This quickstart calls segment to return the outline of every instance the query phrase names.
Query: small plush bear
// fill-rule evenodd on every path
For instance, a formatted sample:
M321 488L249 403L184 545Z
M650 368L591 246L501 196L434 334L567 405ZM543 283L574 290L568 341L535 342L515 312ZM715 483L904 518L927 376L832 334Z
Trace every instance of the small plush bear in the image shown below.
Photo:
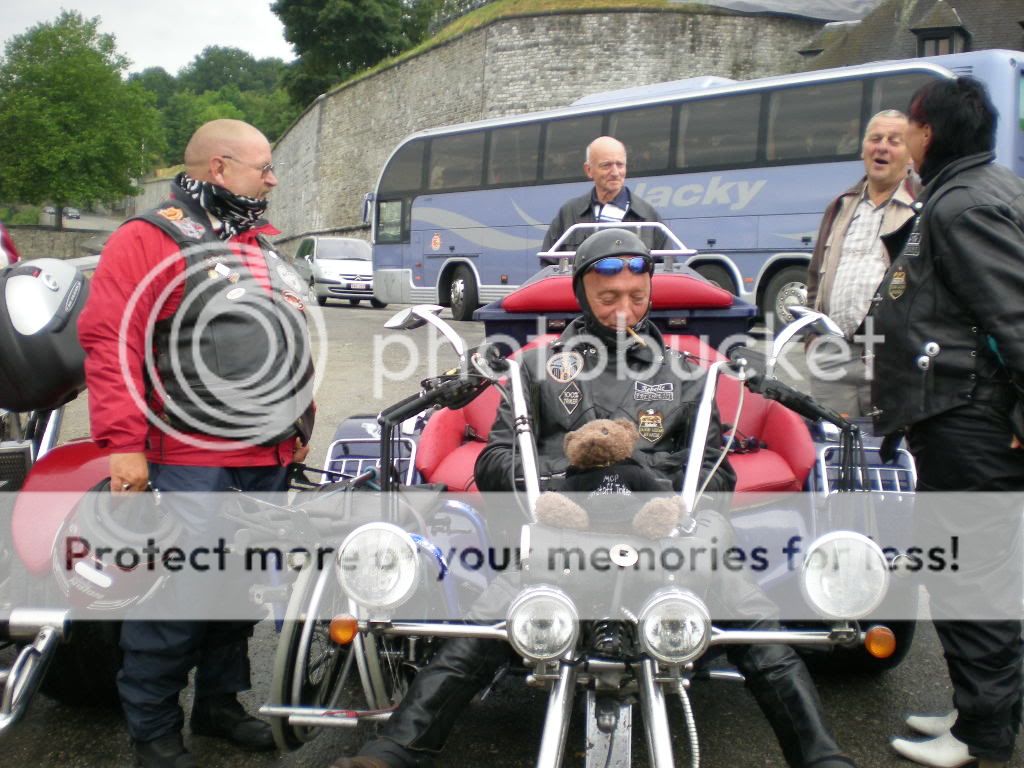
M669 535L683 517L684 511L679 496L653 498L633 513L635 506L629 504L629 497L636 493L665 492L665 487L651 473L631 458L639 435L635 425L626 419L600 419L588 423L564 437L564 451L570 462L563 490L580 495L586 494L587 510L561 493L546 492L538 500L535 513L539 522L555 527L578 529L618 530L630 519L634 532L648 538L659 538Z

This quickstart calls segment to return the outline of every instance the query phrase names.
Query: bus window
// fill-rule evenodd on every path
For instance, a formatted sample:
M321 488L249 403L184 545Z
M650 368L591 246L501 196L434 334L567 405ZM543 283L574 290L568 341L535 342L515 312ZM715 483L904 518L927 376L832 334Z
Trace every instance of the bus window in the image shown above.
M554 121L548 124L544 152L544 181L566 181L584 178L583 164L587 145L602 134L603 115L589 115L584 117Z
M403 224L403 209L407 207L407 201L398 200L378 202L377 226L375 243L398 243L406 240Z
M431 146L428 188L432 190L447 190L480 187L483 176L483 162L484 132L477 132L460 134L432 139Z
M540 124L536 123L492 130L490 156L486 184L491 185L532 183L536 182L539 146Z
M425 142L420 140L409 142L399 149L389 162L381 181L378 194L383 195L393 194L397 192L406 192L417 191L422 187L423 161Z
M671 133L672 110L669 105L651 108L631 110L613 113L610 118L608 133L622 142L627 148L628 170L633 174L656 171L667 171L669 166L669 141Z
M742 94L721 98L684 102L680 107L680 113L676 159L676 167L689 169L751 165L756 159L761 96L757 94Z
M875 79L873 84L870 115L874 115L883 110L894 109L907 113L911 97L916 90L935 77L924 73L907 73L897 75L881 76Z
M856 80L781 89L770 94L767 154L767 161L798 162L837 157L851 157L859 154L862 136L861 115L863 85L861 80Z

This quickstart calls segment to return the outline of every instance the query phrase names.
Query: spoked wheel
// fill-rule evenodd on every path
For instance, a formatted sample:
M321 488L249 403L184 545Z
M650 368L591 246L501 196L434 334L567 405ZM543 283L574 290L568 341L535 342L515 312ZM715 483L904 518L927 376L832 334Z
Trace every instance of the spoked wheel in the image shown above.
M277 706L365 711L390 708L399 701L407 686L402 660L404 646L394 640L383 640L360 634L350 646L339 646L329 638L329 623L332 616L349 612L349 603L342 593L332 569L319 570L310 566L302 569L294 585L277 649L271 691L271 703ZM275 742L281 750L294 750L319 735L323 726L291 725L286 717L270 717Z
M335 706L355 670L352 646L346 647L335 645L329 638L329 619L321 618L330 615L325 607L331 591L339 592L330 569L318 570L311 566L302 569L293 587L277 649L271 689L271 702L282 706L326 708ZM273 717L271 723L276 743L281 750L294 750L319 734L319 728L289 725L287 718Z

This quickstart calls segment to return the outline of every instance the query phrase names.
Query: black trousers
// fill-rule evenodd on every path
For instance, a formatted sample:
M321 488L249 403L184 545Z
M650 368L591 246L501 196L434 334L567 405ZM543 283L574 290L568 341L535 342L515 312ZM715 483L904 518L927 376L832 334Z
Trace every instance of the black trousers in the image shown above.
M446 641L428 665L418 673L402 703L382 729L380 738L365 745L360 754L379 758L394 768L412 768L432 765L432 756L442 748L456 720L476 693L492 681L500 666L511 657L510 646L498 640L453 639ZM744 675L747 685L773 729L789 766L804 768L816 765L853 765L841 752L825 721L817 690L803 661L790 647L781 645L729 646L727 655ZM761 590L740 574L727 572L715 582L709 602L728 601L732 615L751 616L751 621L741 623L753 629L774 629L776 609ZM518 591L516 580L499 576L477 601L492 615L496 606L508 605Z
M956 619L959 605L993 606L993 615L1005 615L1005 609L996 605L1010 601L1018 614L1021 608L1021 510L1015 507L1024 488L1024 450L1010 448L1012 437L1007 414L1013 398L1006 392L993 397L958 408L914 425L908 435L909 445L917 464L919 493L986 492L986 496L975 496L969 512L948 511L949 520L927 520L930 526L941 525L968 542L973 532L990 548L986 563L939 580L930 596L935 628L941 642L954 690L954 704L959 714L952 734L967 745L973 757L1009 762L1021 721L1022 689L1022 625L1020 620L969 621ZM942 505L927 505L925 509L950 509ZM1018 492L1012 498L999 492Z
M126 621L123 625L120 644L123 651L123 663L117 679L119 694L131 737L137 741L149 741L182 729L183 714L177 698L187 684L189 670L196 668L196 699L246 690L251 686L247 645L255 621L212 621L176 619L171 609L167 621ZM230 468L150 465L152 486L167 494L162 504L183 519L186 537L202 547L210 544L211 530L217 511L217 500L211 495L233 487L252 492L284 491L286 484L286 467ZM197 610L191 602L201 598L188 592L187 581L174 583L174 589L182 593L168 597L168 605L175 605L178 600L190 613Z

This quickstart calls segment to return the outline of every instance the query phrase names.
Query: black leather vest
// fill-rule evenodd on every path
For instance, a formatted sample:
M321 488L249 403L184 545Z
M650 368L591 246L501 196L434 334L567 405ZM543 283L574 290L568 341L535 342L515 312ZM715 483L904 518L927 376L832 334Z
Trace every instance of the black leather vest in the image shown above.
M989 345L989 338L981 323L952 291L948 280L937 267L935 250L946 247L941 239L943 228L949 224L936 215L936 205L952 188L980 186L987 182L985 167L991 156L976 156L953 163L928 185L914 207L916 215L899 230L882 238L890 254L897 254L880 285L873 304L874 332L883 336L885 341L874 345L874 375L872 393L876 434L888 434L973 401L980 386L1008 386L1009 377ZM1020 297L990 296L991 301L1016 300Z
M159 381L149 381L163 401L162 420L177 430L235 440L254 445L272 445L298 435L307 443L311 429L313 369L305 316L306 290L298 275L273 250L263 237L258 238L271 287L270 292L251 274L242 258L215 235L204 214L200 217L185 201L174 200L135 218L156 226L178 242L185 262L183 302L173 316L156 322L153 337L155 360L146 370L155 368Z

